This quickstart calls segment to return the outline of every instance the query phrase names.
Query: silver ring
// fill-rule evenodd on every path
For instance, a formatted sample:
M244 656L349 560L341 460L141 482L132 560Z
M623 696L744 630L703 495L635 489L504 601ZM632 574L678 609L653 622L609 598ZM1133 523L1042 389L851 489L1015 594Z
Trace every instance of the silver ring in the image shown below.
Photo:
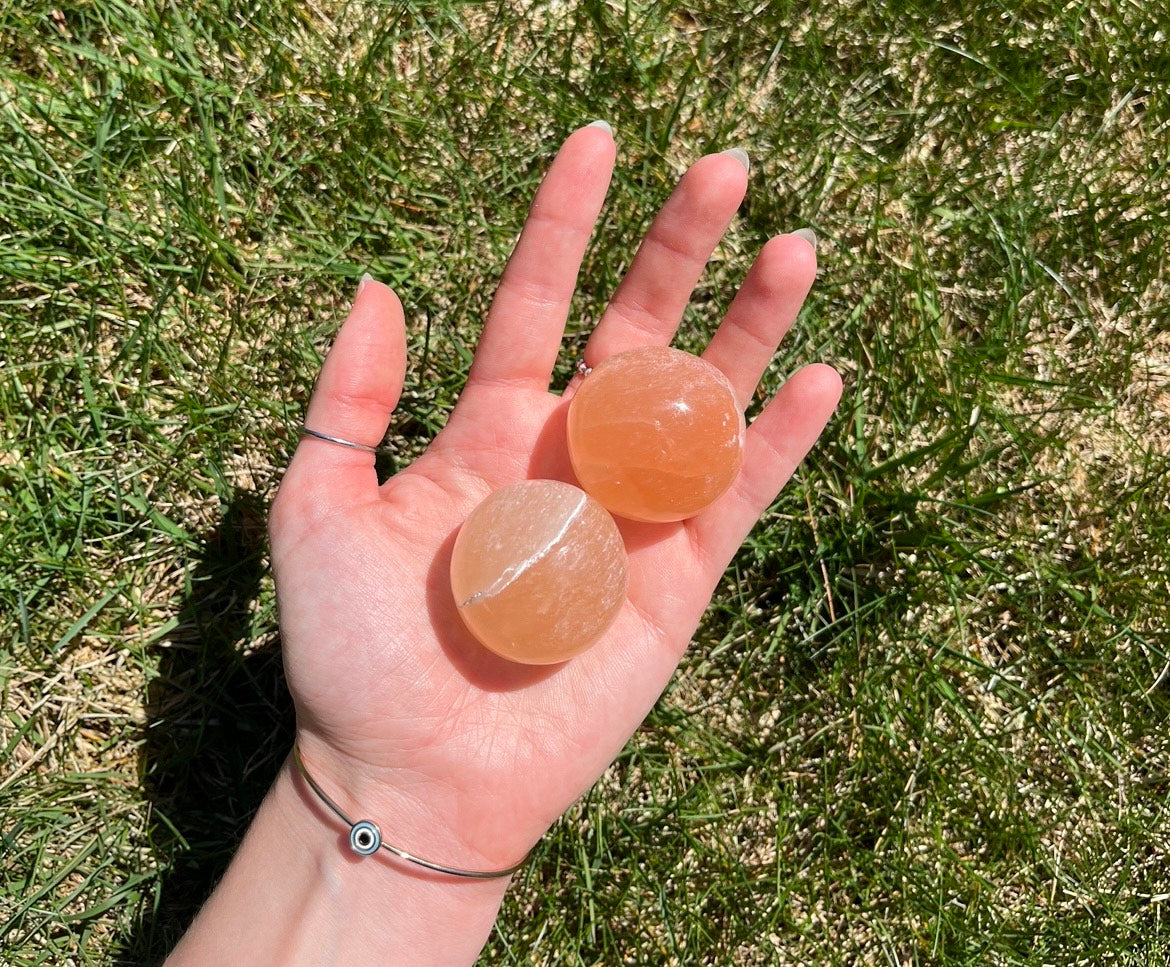
M331 443L353 449L373 453L377 453L379 448L332 436L309 429L307 426L302 426L301 430L302 434L325 442Z

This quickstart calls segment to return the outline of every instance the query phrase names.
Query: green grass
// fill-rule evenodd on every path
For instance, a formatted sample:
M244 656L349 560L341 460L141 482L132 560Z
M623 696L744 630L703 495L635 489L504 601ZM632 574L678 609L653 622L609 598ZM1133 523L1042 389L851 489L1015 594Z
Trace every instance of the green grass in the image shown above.
M738 555L676 680L612 769L548 836L510 894L484 964L1164 964L1170 956L1170 772L1170 346L1167 233L1170 228L1170 61L1156 8L1122 2L931 3L449 4L8 0L0 5L0 736L0 960L8 965L158 961L223 869L290 738L262 525L323 351L363 271L395 284L408 310L412 364L386 471L420 453L454 404L492 290L546 161L567 131L597 117L618 131L619 169L585 271L559 375L567 377L590 326L675 177L701 152L743 144L754 158L750 197L696 294L679 343L701 347L757 247L771 234L810 224L821 235L821 279L767 386L798 362L827 359L846 375L846 396L822 443Z

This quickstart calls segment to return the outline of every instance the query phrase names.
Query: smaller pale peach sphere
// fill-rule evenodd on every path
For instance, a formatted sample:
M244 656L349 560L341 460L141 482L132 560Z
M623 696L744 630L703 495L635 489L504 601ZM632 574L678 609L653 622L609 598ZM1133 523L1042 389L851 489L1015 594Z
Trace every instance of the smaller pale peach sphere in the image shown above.
M532 480L504 487L490 494L473 510L460 529L453 548L450 573L452 591L459 612L468 629L483 645L504 658L527 664L549 664L564 661L588 649L610 627L626 598L627 560L620 532L608 512L580 488L554 480Z
M668 347L654 346L634 349L607 359L585 376L569 404L567 430L570 459L580 485L615 515L639 521L666 522L693 517L711 504L732 485L742 465L746 424L728 377L702 358Z

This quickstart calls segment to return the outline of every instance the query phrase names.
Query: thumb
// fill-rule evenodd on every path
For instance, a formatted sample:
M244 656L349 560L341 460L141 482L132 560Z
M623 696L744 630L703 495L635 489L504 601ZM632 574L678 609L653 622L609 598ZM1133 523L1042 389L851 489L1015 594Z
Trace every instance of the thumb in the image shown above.
M404 313L399 299L390 288L367 277L361 282L352 308L329 351L311 397L305 421L307 430L370 448L381 442L404 385L406 356ZM366 496L377 487L373 452L305 435L300 441L285 479L285 485L328 493L330 504L335 506L338 500Z

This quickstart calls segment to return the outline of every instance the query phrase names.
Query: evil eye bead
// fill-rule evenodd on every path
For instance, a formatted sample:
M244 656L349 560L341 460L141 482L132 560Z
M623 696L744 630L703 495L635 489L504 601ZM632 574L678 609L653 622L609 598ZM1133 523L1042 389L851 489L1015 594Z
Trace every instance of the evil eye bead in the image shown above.
M363 820L356 823L351 827L349 841L351 849L356 853L363 856L369 856L376 852L381 846L381 835L379 827L372 822Z

